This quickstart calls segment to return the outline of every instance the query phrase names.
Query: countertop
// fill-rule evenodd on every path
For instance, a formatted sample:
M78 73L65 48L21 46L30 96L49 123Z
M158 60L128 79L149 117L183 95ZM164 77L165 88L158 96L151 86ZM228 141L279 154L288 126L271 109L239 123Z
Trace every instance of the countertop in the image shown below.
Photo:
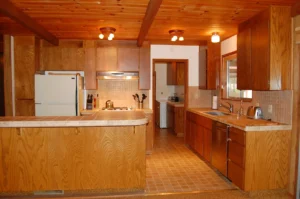
M87 116L38 116L40 117L32 116L28 116L6 117L0 117L0 128L9 127L77 127L82 126L80 127L89 126L130 126L143 125L148 123L148 119L145 116L144 111L134 110L136 111L99 111L94 114Z
M223 116L216 116L205 113L205 112L210 111L218 111L220 110L213 110L209 108L189 108L188 111L204 116L213 120L221 122L236 128L246 131L262 131L283 130L291 130L292 126L287 124L283 124L275 122L259 119L250 119L245 116L240 116L238 120L236 114L225 115Z
M104 110L97 108L96 109L88 110L84 109L86 110L83 110L80 112L82 116L86 116L94 114L98 112L102 112L103 111L108 112L108 110ZM153 113L153 110L148 108L144 109L140 109L128 110L125 111L141 111L145 113L145 114L149 114Z
M167 101L167 104L169 104L175 107L184 107L184 103L182 102L175 102Z

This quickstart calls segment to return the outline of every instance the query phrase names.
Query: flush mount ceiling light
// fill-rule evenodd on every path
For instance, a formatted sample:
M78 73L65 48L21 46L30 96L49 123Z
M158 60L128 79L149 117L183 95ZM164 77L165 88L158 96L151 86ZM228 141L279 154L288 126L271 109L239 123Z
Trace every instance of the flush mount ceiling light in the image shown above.
M116 30L115 28L111 27L103 27L99 29L101 33L99 34L99 38L102 39L104 39L106 36L108 40L112 40L114 38L114 34Z
M220 42L220 37L218 33L219 32L213 32L211 37L211 41L212 43L216 43Z
M185 40L184 39L183 35L184 31L182 30L169 30L169 34L171 35L171 41L175 41L174 42L178 40L181 41Z

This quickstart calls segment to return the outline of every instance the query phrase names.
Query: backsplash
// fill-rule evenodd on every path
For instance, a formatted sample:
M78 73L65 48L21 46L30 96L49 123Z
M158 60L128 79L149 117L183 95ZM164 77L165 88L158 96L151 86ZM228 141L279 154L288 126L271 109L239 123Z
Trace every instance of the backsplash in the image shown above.
M253 98L251 102L243 102L243 106L244 114L248 113L247 112L248 107L252 105L255 106L257 102L259 105L262 109L263 113L265 119L270 119L274 121L282 123L291 124L292 122L292 105L293 93L290 89L285 91L253 91ZM234 105L234 111L235 113L239 110L240 106L240 102L238 101L228 101L231 103ZM272 104L272 113L268 113L268 106ZM223 102L227 101L228 100L219 100ZM221 110L226 110L222 108L221 108Z
M140 100L143 93L147 96L149 96L149 91L147 90L139 90L138 87L138 80L98 80L98 90L94 91L95 90L90 90L86 93L96 95L94 94L99 94L99 106L100 108L105 107L105 102L108 100L112 100L114 104L115 107L128 107L137 108L137 102L135 102L132 95L137 93L140 97ZM149 108L149 101L148 97L144 100L144 104L143 107L145 108Z
M211 101L212 91L210 90L199 90L198 86L190 86L188 89L188 107L191 108L207 107L211 107Z

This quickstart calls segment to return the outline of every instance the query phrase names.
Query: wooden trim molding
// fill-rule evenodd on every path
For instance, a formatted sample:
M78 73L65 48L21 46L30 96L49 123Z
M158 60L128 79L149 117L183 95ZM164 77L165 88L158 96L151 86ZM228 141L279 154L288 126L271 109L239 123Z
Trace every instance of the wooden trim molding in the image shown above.
M144 19L142 23L142 25L139 34L137 42L137 46L140 47L142 46L148 32L157 13L162 2L162 0L150 0L148 5Z
M58 46L59 42L59 41L54 35L47 31L44 27L39 24L29 16L16 7L15 5L8 0L1 0L0 9L0 13L3 14L8 17L23 25L23 26L27 28L40 37L46 40L54 45Z

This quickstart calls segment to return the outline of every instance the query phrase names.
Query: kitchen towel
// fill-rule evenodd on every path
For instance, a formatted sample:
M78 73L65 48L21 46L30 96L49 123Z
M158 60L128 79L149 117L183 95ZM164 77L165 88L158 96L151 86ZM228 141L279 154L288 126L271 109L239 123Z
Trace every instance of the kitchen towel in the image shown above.
M213 96L212 101L212 109L217 109L218 108L217 105L217 99L218 101L217 96Z

